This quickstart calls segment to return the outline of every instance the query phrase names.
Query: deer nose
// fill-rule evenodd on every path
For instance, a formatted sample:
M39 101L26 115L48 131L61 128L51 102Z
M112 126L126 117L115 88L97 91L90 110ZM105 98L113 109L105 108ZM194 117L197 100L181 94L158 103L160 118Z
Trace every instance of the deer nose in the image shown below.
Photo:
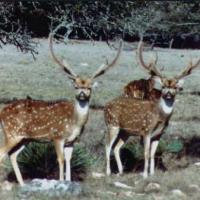
M171 95L171 93L169 92L168 93L167 91L166 96L168 99Z
M173 95L172 96L171 92L168 91L166 94L166 97L167 99L171 99Z
M81 92L80 92L79 96L81 97L85 97L85 95L83 91Z

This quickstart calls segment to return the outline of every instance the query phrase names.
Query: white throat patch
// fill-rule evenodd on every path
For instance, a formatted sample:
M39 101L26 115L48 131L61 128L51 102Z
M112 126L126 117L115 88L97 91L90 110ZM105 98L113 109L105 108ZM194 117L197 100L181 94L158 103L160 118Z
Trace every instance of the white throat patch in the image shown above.
M89 111L89 102L84 105L85 106L79 105L81 104L77 101L75 105L76 109L77 112L81 115L87 115Z
M172 106L168 106L165 102L163 98L161 97L160 101L160 105L162 109L165 114L171 114L173 110L173 104Z

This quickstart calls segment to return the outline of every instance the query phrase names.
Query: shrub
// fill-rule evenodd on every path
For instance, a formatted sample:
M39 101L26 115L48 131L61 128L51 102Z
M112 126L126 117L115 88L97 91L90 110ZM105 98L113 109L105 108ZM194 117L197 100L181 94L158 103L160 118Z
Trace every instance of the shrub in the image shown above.
M126 171L140 171L143 169L144 155L144 148L142 144L140 144L138 138L137 140L131 141L124 146L121 150L120 156L124 167L125 172ZM159 143L158 150L157 148L155 159L156 159L157 167L161 169L166 169L163 162L162 157L163 154L169 154L178 155L182 152L184 148L184 144L182 140L178 139L174 139L167 141L163 139L161 139ZM116 162L113 155L112 157L111 164L114 172L117 172L117 169Z
M32 178L41 178L58 179L59 175L59 171L57 159L56 154L54 147L52 143L42 143L32 142L25 148L19 156L18 158L18 162L21 173L22 172L24 179ZM72 180L83 180L92 161L91 157L87 151L83 146L79 145L75 145L73 153L71 162ZM7 166L9 170L8 179L15 180L16 180L14 172L12 169L12 166L10 162L7 165Z

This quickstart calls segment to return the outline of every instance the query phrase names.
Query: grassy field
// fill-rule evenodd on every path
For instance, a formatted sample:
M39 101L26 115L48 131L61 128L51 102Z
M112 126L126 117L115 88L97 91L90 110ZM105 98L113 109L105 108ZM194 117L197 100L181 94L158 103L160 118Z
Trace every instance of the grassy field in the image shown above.
M84 145L89 151L94 159L94 162L89 171L86 178L81 184L84 190L82 196L72 198L91 199L156 199L154 200L164 199L199 199L200 183L200 167L193 164L200 161L200 80L200 66L192 75L186 78L185 82L184 89L177 97L174 113L166 133L163 137L163 141L169 142L174 139L178 138L184 141L184 150L179 153L163 153L160 159L162 163L157 163L158 169L155 175L145 180L138 174L142 171L129 170L126 174L120 177L115 174L109 177L96 178L92 176L92 172L104 173L105 167L104 137L106 133L106 128L104 123L102 110L91 109L89 119L84 132L80 139L80 144ZM36 99L52 100L59 99L69 99L73 101L73 87L66 75L60 69L50 58L47 40L40 40L39 53L35 62L31 55L23 54L19 52L11 46L7 46L0 50L0 98L1 102L15 98L25 98L29 96ZM92 95L91 106L104 106L104 104L115 97L120 95L124 85L134 79L144 78L149 76L137 64L135 54L135 44L126 43L118 64L106 74L98 79L98 86ZM86 76L91 75L106 59L111 60L117 51L109 48L104 42L70 41L68 45L60 44L55 44L55 52L59 57L68 61L75 72L81 75ZM158 65L160 68L164 67L163 73L169 76L173 76L180 72L188 63L191 59L195 60L199 58L200 54L200 50L173 50L156 48L158 55ZM12 193L4 191L0 194L0 199L18 199L14 189ZM133 188L127 189L119 188L113 184L118 181L125 183ZM154 56L153 52L147 51L143 54L148 62ZM159 189L148 190L149 183L156 183L160 185ZM1 167L0 172L2 181L7 176L5 172ZM138 138L131 138L129 142L138 142ZM161 170L161 164L167 168L166 171ZM2 145L3 140L2 131L0 139ZM38 199L33 196L29 199ZM40 199L46 199L46 197L40 197ZM1 107L5 106L2 102ZM179 192L174 191L176 188Z

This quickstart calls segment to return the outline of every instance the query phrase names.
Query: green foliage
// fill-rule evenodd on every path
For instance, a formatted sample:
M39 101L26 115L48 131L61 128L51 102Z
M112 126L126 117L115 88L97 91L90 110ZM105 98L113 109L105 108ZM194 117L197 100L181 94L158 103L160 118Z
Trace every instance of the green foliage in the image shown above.
M18 158L18 161L19 167L22 173L25 178L54 178L58 179L58 172L59 172L57 160L55 151L54 147L52 143L42 143L32 142L22 151ZM75 145L71 161L72 180L73 179L78 180L76 179L82 180L87 172L87 170L93 161L91 157L85 148L79 145ZM11 171L10 175L14 175L11 164L9 163L8 167L9 167Z
M139 159L143 159L143 149L142 145L138 144L140 143L135 143L131 142L131 143L126 144L124 148L129 150L134 156L134 158Z
M159 144L156 152L159 154L161 154L166 151L167 143L167 141L161 138L159 142Z
M171 141L167 141L163 139L162 138L159 142L158 148L156 152L158 153L156 154L162 154L166 152L173 153L178 153L182 151L184 147L183 141L179 139L172 139ZM124 146L124 149L126 149L130 151L134 156L134 158L138 160L142 160L144 156L144 150L143 145L139 144L136 140L136 142L132 142L128 143Z
M157 151L158 154L161 154L165 152L174 153L178 153L182 151L184 147L184 144L182 140L178 139L174 139L166 141L167 140L161 139L159 143L159 145Z
M166 150L172 153L178 153L183 150L184 146L183 142L181 140L175 139L171 141L170 141L166 148Z
M71 162L72 174L73 179L84 179L84 178L86 174L88 169L94 161L94 159L85 148L80 145L76 145L74 149Z

